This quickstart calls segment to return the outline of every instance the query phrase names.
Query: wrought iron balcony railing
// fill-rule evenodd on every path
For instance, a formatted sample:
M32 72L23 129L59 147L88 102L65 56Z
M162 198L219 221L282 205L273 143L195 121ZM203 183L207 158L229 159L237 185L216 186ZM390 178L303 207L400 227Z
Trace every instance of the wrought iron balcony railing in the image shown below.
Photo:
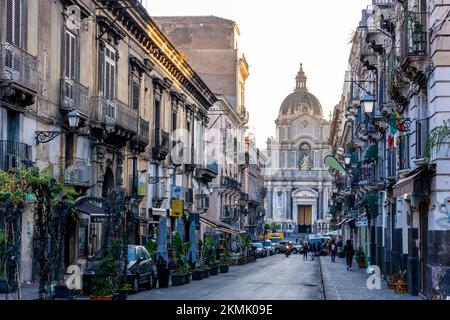
M217 162L213 157L209 156L208 157L207 169L212 172L216 175L219 173L219 167Z
M72 79L64 78L61 81L61 108L68 111L76 110L85 115L90 116L88 92L88 88L84 86L78 82Z
M6 140L0 140L0 170L5 171L20 169L26 167L23 161L27 160L31 161L32 157L32 147L26 144L18 142Z
M116 101L107 99L104 97L92 97L91 100L92 120L100 122L106 124L116 124Z
M92 179L92 164L88 160L79 158L72 159L74 160L67 161L65 170L64 171L64 178L65 184L75 186L90 187Z
M137 110L130 107L126 104L120 101L121 100L117 100L115 101L116 107L116 124L129 131L136 134L138 133L138 112Z
M37 62L36 58L20 48L8 43L0 43L0 82L9 82L15 85L33 93L37 93Z
M405 170L410 169L409 152L409 135L406 135L402 137L401 138L398 148L399 150L399 170Z
M149 140L149 133L150 135L149 126L149 122L141 118L139 124L139 139L143 142L147 144L148 144Z
M154 132L155 142L153 150L154 156L156 159L161 161L166 159L167 155L168 155L170 150L169 141L169 133L168 133L161 129L154 129Z

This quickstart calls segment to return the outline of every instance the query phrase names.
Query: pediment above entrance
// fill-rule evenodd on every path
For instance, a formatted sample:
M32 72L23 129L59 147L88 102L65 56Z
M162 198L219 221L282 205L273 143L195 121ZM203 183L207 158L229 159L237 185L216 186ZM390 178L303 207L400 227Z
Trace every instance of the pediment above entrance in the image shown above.
M311 189L303 188L295 191L293 193L292 197L296 199L314 199L318 198L319 194L315 190Z

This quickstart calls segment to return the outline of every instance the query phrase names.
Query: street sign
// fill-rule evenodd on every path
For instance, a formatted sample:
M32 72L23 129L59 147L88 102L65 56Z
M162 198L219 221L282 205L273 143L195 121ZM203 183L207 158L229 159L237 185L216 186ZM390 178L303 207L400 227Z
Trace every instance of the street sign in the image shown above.
M179 186L172 186L172 198L177 199L183 199L183 187Z
M172 217L180 218L183 217L184 209L184 202L183 200L179 200L173 199L171 204L172 204L171 218Z
M357 221L355 224L356 227L364 227L368 225L368 221L366 220L362 220L364 221Z

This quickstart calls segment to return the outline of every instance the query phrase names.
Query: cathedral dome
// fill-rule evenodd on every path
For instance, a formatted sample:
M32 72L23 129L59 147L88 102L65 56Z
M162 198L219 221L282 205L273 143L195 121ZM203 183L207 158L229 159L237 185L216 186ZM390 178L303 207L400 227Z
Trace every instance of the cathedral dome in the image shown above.
M323 117L322 107L320 102L317 97L310 93L309 92L306 86L307 77L303 70L302 63L300 69L296 77L296 87L293 93L286 97L286 98L281 105L280 110L280 115L286 115L300 113L307 113Z

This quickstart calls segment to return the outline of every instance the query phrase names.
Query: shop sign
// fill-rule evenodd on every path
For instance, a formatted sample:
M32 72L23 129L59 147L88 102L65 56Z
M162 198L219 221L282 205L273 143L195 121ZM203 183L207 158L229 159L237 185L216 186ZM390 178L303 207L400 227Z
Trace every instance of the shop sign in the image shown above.
M101 216L91 216L91 223L104 223L108 222L108 217L105 215Z
M184 209L184 202L183 200L179 200L173 199L171 205L171 209L172 209L171 213L171 217L174 217L179 218L183 217Z
M363 220L361 221L357 221L355 224L356 227L364 227L368 225L368 221L367 220Z

